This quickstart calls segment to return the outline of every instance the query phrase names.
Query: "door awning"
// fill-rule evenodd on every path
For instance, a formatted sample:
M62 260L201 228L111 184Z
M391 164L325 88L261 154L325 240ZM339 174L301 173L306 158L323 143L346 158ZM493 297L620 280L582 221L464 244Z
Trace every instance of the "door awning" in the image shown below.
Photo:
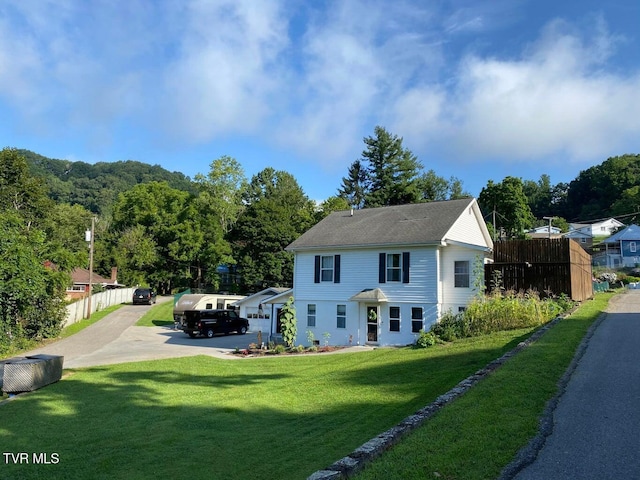
M388 301L387 298L380 288L376 288L372 289L365 289L350 298L349 301L379 303Z

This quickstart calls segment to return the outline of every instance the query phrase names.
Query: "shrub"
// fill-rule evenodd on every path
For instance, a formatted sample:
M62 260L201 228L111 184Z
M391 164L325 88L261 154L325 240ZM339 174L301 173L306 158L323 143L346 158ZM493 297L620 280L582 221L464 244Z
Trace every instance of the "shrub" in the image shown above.
M281 329L284 342L290 349L294 346L297 333L297 325L296 310L293 304L294 300L291 296L282 308L280 317L281 323Z
M427 332L425 330L421 329L418 337L416 341L416 346L420 348L427 348L432 346L437 343L437 338L435 334L431 331Z
M280 343L273 348L273 353L277 354L281 354L286 352L286 347Z
M486 334L498 331L540 326L574 306L573 302L565 295L555 298L541 299L537 292L529 291L525 293L507 292L503 293L498 291L486 296L479 296L473 299L464 312L457 314L446 312L441 318L439 322L432 326L431 331L436 337L444 341L452 341L456 339Z

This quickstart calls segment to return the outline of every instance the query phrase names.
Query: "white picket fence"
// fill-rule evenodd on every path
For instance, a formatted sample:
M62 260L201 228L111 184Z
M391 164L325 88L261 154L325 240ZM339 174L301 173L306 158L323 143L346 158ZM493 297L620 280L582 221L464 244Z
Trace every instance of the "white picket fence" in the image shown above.
M123 303L131 302L135 288L124 288L120 289L109 289L91 296L91 313L94 313L110 306ZM66 307L67 313L63 327L76 323L88 316L89 299L88 297L71 304Z

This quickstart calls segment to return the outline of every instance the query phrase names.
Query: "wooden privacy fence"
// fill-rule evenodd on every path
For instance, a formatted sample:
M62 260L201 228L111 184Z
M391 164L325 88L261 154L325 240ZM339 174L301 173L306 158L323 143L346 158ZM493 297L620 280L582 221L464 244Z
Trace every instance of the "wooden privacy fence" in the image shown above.
M541 239L501 241L494 244L494 263L485 265L485 279L487 292L498 286L508 290L520 291L535 290L541 294L568 295L573 301L582 301L593 297L591 257L578 243L571 239L562 238L558 239Z

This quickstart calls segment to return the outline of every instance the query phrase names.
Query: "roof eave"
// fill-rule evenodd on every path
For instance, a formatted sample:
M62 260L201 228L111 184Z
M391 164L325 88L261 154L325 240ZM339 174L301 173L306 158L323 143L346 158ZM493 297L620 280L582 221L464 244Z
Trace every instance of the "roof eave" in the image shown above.
M396 248L401 247L406 248L430 246L444 246L445 244L444 240L430 240L432 241L413 243L389 243L367 244L337 245L319 245L299 247L286 247L284 250L294 252L292 253L307 251L334 250L342 250L363 249Z

